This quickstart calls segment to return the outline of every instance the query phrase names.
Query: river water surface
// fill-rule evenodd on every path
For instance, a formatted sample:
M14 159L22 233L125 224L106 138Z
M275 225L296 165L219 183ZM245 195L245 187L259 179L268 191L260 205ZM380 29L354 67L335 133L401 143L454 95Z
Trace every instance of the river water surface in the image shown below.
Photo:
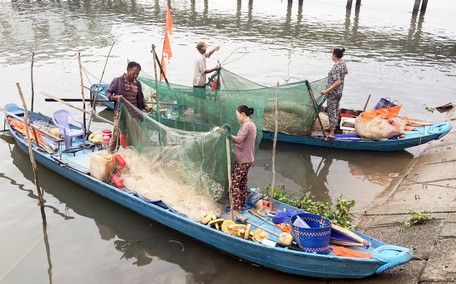
M174 26L171 44L173 56L167 66L169 81L185 85L191 85L195 42L203 40L211 47L219 44L222 48L209 59L208 66L215 65L218 60L226 63L225 68L264 85L273 85L303 79L315 80L325 76L331 67L330 53L333 48L343 47L347 50L345 57L350 73L346 78L342 107L362 109L370 94L369 109L382 97L389 97L403 104L401 114L429 121L444 120L444 115L428 109L454 101L456 92L456 28L452 20L456 7L454 1L430 0L425 15L411 15L414 1L378 0L363 0L361 7L346 10L344 1L330 0L283 1L276 0L248 1L171 1ZM0 283L275 283L279 281L290 283L311 283L316 281L287 275L253 266L230 257L108 201L39 166L40 185L45 192L47 227L43 230L29 157L21 151L5 131L0 136L0 198L2 202L0 209ZM33 52L34 109L48 115L61 108L61 104L45 102L40 92L63 98L79 98L81 94L77 52L82 56L84 86L100 81L107 82L123 73L128 59L141 63L144 71L153 75L152 44L157 45L157 53L161 54L167 1L0 1L0 106L10 103L22 104L15 83L20 84L29 105L31 101L31 65ZM371 153L342 151L278 143L276 157L276 186L283 186L292 197L308 195L322 201L334 201L341 196L357 201L355 211L360 212L381 197L406 173L408 167L425 149L425 145L394 153ZM263 188L271 182L271 142L262 142L256 156L255 164L250 173L250 186ZM108 126L95 121L91 130L103 129ZM100 109L102 116L112 117L111 112ZM104 66L113 41L113 47L104 72Z

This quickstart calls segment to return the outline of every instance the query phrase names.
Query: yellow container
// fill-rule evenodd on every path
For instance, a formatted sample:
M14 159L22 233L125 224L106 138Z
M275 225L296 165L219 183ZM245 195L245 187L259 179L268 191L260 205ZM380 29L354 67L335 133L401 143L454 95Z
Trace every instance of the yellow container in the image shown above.
M111 172L115 164L113 157L113 155L108 153L109 152L101 151L103 152L98 152L94 153L91 157L90 164L90 175L96 179L104 181L109 182Z

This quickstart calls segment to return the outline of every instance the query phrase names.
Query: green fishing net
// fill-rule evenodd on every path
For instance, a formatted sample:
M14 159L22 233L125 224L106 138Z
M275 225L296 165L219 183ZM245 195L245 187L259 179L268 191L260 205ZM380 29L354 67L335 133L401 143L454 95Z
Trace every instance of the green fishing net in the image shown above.
M187 131L165 126L139 110L128 102L123 99L118 116L118 123L121 136L120 141L128 149L133 149L137 152L139 157L148 157L134 174L151 176L155 175L168 176L170 183L180 182L181 187L190 185L199 191L210 194L216 202L226 196L228 187L228 163L226 143L227 142L226 131L221 128L217 127L205 132L197 131ZM172 185L162 184L155 184L144 186L148 188L160 186L162 191L166 192ZM143 176L139 181L146 180ZM144 170L147 166L151 170Z
M275 106L276 94L279 93L278 106L278 131L283 133L297 135L309 135L317 116L317 114L327 97L320 94L326 83L326 78L321 79L310 83L306 80L275 86L268 87L251 81L223 68L211 75L205 88L196 88L158 81L143 72L138 78L143 83L156 91L157 101L164 106L168 105L172 112L162 114L165 118L164 123L172 127L190 130L204 130L206 125L218 126L229 124L233 135L237 133L239 126L235 112L238 106L245 105L256 109L251 118L257 126L258 131L257 136L261 142L262 131L274 131L275 125ZM311 94L313 94L315 101L313 102Z

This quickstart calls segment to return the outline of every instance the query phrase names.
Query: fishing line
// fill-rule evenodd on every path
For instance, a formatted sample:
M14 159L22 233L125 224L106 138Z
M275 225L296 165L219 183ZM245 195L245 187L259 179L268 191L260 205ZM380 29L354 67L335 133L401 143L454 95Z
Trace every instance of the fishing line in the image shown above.
M234 62L240 59L245 56L248 52L247 48L243 47L239 47L229 54L220 64L226 65L230 63ZM237 54L243 54L238 58L236 58L226 63L224 62L228 59L235 53L240 49L244 49L244 52Z
M83 67L83 70L85 74L86 78L89 82L90 85L94 85L91 82L90 77L95 79L96 81L100 81L100 79L96 76L92 74L88 71L87 70L87 69ZM106 82L101 82L104 83Z

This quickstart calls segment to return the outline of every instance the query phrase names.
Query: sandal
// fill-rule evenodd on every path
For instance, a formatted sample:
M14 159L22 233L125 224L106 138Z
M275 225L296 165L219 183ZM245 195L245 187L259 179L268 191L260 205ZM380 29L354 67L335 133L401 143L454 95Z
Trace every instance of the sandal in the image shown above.
M329 136L329 135L324 138L325 141L329 141L335 138L334 136Z

